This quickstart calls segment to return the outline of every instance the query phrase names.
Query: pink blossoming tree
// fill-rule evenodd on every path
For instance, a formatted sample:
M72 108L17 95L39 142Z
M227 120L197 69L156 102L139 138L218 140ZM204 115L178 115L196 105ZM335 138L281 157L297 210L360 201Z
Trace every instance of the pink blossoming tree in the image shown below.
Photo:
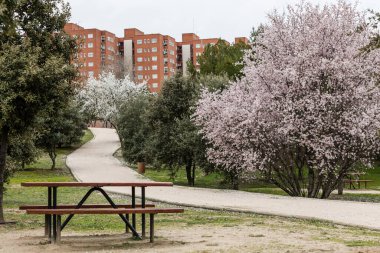
M372 159L379 150L380 106L379 78L380 68L380 50L365 52L360 49L366 46L374 32L371 26L366 25L365 14L357 11L356 7L344 1L338 1L335 5L317 6L303 2L294 6L289 6L286 13L282 14L275 11L269 17L269 24L265 25L255 44L255 56L246 57L247 65L244 71L245 77L223 92L215 93L205 91L199 103L195 116L196 123L202 127L201 132L213 147L208 150L208 159L228 172L235 172L241 177L249 177L255 174L265 175L276 185L292 196L298 196L327 198L346 174L360 166L370 167Z

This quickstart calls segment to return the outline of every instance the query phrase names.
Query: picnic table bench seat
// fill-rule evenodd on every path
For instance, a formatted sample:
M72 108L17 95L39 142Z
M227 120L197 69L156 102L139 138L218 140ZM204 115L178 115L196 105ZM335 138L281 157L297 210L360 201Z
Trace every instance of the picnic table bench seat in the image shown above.
M77 214L75 215L84 214L117 214L121 215L132 214L150 214L150 242L154 242L154 215L161 213L183 213L185 209L179 208L84 208L76 209L72 208L62 209L55 209L47 208L35 209L31 209L24 209L27 214L57 215L57 219L56 230L53 237L53 241L56 243L59 243L61 238L61 216L64 215Z
M113 207L109 204L85 204L80 207L82 208L91 208L96 209L107 208L111 208ZM25 210L30 209L28 210L35 209L49 209L49 207L45 205L24 205L19 207L19 210ZM54 208L59 209L75 209L79 206L75 205L58 205ZM133 206L131 205L116 205L117 208L133 208ZM145 204L145 207L155 207L155 205L153 204ZM136 208L140 208L143 206L140 204L136 204L135 206Z

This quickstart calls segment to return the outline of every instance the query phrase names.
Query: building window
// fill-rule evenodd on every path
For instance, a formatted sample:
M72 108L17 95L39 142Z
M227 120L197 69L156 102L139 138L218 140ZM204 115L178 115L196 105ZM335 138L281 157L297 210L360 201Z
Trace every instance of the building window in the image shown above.
M114 39L111 37L107 37L107 40L111 42L114 42Z
M93 62L89 62L88 65L89 67L93 67L94 65L94 63Z
M157 38L152 38L151 41L151 43L157 43Z
M143 58L142 57L138 57L137 60L137 62L142 62L143 60Z
M157 52L157 47L153 47L152 50L152 52Z
M142 44L142 40L137 40L137 44L140 45Z
M88 57L91 58L94 56L94 53L90 52L89 54L88 52Z
M197 49L201 48L201 44L196 44L196 48L199 48Z
M142 48L138 48L137 51L137 53L142 53Z
M202 55L202 53L198 52L196 54L197 58L198 57Z
M138 66L137 69L138 71L142 71L143 69L143 67L142 66Z
M153 74L152 77L152 79L157 79L158 77L158 75L157 74Z
M152 86L152 88L158 88L158 83L153 83Z
M170 55L174 55L174 51L172 50L170 50Z
M157 56L153 56L152 59L152 61L157 61Z
M157 65L152 65L152 70L157 70Z
M169 41L169 45L172 46L174 46L174 42L173 41Z
M93 48L93 43L88 43L88 48Z
M91 39L93 38L93 34L88 34L88 38Z
M93 77L94 76L94 72L93 71L89 71L88 73L89 77Z
M143 75L138 75L138 80L142 80L143 79Z

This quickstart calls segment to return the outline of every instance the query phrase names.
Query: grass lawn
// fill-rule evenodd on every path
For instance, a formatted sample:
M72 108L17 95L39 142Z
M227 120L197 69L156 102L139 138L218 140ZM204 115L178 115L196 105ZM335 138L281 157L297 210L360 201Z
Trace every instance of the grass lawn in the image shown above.
M379 194L350 193L346 193L342 196L335 194L330 195L330 199L353 201L370 202L380 202L380 164L376 164L375 168L367 171L365 175L361 176L361 179L373 180L373 182L369 182L367 189L374 190L379 190ZM145 176L155 181L164 182L172 182L177 185L188 186L185 169L179 169L173 181L170 176L171 172L166 169L157 169L153 167L147 166L144 175ZM230 189L229 185L224 183L223 175L217 172L215 172L205 175L199 168L196 173L195 187L221 189ZM284 191L274 185L258 180L248 183L242 183L240 186L240 190L250 192L288 196ZM119 160L123 161L120 150L114 154ZM136 166L132 165L127 165L135 170Z

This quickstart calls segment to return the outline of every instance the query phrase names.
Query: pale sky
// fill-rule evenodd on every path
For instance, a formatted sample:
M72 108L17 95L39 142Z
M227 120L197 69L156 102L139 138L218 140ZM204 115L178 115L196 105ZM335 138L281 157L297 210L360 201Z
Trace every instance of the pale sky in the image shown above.
M289 4L297 3L301 0L65 0L71 4L72 12L72 16L71 21L80 25L86 28L97 28L103 30L107 30L114 33L118 36L123 36L123 28L137 28L146 33L159 33L172 36L178 41L181 41L181 33L195 32L202 38L220 37L232 42L234 38L243 36L248 37L253 26L257 27L261 23L265 23L267 19L266 15L274 9L283 10ZM359 10L371 9L380 12L380 0L347 0L353 3L358 2ZM315 3L335 2L335 0L309 0Z

